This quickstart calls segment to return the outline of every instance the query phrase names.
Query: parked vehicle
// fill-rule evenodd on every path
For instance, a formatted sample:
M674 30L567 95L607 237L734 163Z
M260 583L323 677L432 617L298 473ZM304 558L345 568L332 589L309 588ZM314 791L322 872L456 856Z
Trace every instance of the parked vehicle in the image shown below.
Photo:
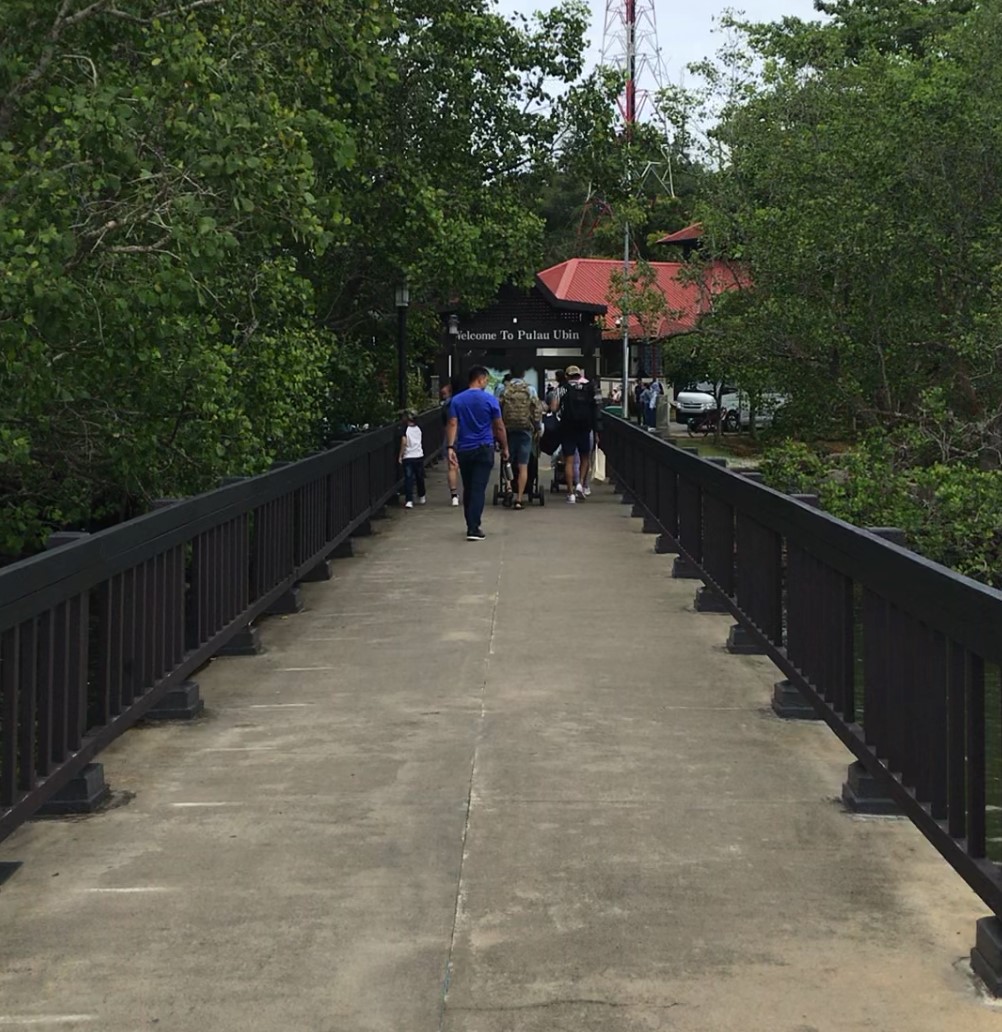
M676 395L676 421L688 426L691 419L700 417L717 409L714 384L704 382L687 386ZM723 430L730 432L749 427L752 422L750 395L734 386L724 386L721 393L720 405ZM761 428L772 424L775 414L789 399L788 395L777 392L763 392L759 397L754 417L755 426Z
M688 425L691 419L700 418L716 410L718 406L714 393L715 389L712 384L700 383L686 387L676 395L676 421ZM721 394L720 410L724 428L728 430L736 430L740 427L739 394L737 388L725 386Z

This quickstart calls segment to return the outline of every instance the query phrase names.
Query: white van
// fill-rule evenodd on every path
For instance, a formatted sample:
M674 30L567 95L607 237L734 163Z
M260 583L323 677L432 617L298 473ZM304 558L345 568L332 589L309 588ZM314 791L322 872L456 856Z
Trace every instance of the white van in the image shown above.
M676 421L683 424L716 408L715 385L707 382L701 382L688 386L677 393L675 401ZM736 387L724 385L721 393L724 427L731 432L751 425L751 410L749 394ZM789 396L776 392L762 392L754 421L757 428L771 425L776 411L789 400Z

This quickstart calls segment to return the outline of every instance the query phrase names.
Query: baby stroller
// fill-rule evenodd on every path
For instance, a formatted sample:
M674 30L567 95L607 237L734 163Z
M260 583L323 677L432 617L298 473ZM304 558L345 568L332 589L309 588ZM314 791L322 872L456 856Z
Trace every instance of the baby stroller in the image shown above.
M562 448L558 447L552 454L552 477L550 485L550 493L557 493L564 490L566 483L566 474Z
M508 508L514 505L515 491L517 484L517 471L513 470L509 462L502 462L500 466L498 483L494 486L493 501L494 506L501 504ZM528 473L525 496L525 503L531 505L533 501L537 501L541 506L545 505L545 493L540 489L538 472L539 468L537 443L533 444L528 463Z

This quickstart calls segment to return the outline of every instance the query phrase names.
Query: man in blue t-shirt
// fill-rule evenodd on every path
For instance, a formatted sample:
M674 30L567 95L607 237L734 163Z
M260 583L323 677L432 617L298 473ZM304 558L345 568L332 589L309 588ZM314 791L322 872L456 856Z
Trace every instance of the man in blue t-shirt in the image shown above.
M463 482L463 505L467 528L467 540L476 541L483 540L485 535L480 525L484 508L486 491L493 465L494 445L496 440L501 446L503 462L508 459L508 442L498 400L486 390L490 372L483 366L478 365L469 370L468 389L454 396L450 405L446 436L450 467L458 468Z

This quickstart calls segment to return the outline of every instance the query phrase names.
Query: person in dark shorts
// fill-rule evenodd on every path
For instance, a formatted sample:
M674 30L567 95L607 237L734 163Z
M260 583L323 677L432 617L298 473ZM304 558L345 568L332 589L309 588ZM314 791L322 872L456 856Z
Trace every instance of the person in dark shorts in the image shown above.
M500 403L511 455L511 461L516 473L516 485L513 509L522 510L528 479L529 465L534 439L538 433L542 416L542 405L531 385L524 380L524 370L520 367L512 370L511 378L500 399Z
M477 365L470 369L467 389L452 398L446 432L450 467L457 468L463 480L463 505L467 531L467 540L480 541L486 537L480 525L484 508L486 491L493 465L495 441L501 446L502 461L507 461L509 456L507 436L498 400L486 389L490 374L485 366Z
M566 369L566 383L563 393L555 402L560 414L560 438L567 488L567 501L571 504L591 493L584 485L588 482L592 449L598 442L600 430L600 411L599 402L593 386L583 375L580 367L573 365ZM577 459L578 463L577 480L575 476L575 463Z

